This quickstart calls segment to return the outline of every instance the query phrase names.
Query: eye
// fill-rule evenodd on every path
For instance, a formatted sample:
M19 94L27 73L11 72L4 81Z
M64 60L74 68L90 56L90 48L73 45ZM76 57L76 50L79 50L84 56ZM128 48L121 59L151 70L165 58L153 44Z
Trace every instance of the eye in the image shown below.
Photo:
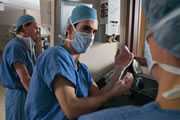
M93 29L89 26L82 26L81 30L82 32L91 33Z
M97 30L93 30L93 34L96 34Z

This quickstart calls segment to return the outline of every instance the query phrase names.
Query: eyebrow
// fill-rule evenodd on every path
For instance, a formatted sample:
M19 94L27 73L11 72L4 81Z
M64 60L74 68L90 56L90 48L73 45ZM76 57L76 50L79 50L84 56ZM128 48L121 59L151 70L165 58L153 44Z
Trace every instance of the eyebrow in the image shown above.
M93 28L92 27L88 25L84 25L83 27L82 25L82 29L88 30L92 30Z
M81 29L88 30L92 30L96 31L96 29L95 29L89 25L85 25L81 27L83 28Z

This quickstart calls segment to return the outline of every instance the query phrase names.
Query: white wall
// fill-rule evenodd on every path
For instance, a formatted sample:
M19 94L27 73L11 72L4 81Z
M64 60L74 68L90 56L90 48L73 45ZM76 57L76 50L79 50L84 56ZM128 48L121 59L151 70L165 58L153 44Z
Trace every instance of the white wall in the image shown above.
M102 77L105 73L109 72L109 70L111 70L113 66L112 66L114 62L114 58L117 48L117 43L96 43L88 52L82 55L81 54L80 61L86 64L87 66L88 64L89 69L93 75L95 80L97 80Z
M15 24L18 17L24 14L24 11L21 9L14 9L7 7L6 7L5 11L0 11L0 25L11 25Z
M13 5L15 4L10 4L10 2L8 1L9 2L7 5L6 3L5 9L4 11L0 11L0 52L1 52L8 40L10 36L9 31L12 27L12 26L16 24L17 19L22 15L27 14L29 14L35 17L39 25L41 23L40 16L40 10L38 9L30 9L32 10L28 9L19 8L16 6Z
M26 12L26 14L32 15L36 20L36 22L39 24L37 25L41 25L41 19L40 10L33 10L27 9Z
M26 9L34 9L38 10L39 8L39 0L0 0L2 2L6 5L4 6L13 6L17 8Z
M5 11L0 11L0 50L1 52L7 42L9 37L9 30L13 24L15 24L18 17L22 15L23 15L24 11L22 10L13 9L9 8L6 7Z

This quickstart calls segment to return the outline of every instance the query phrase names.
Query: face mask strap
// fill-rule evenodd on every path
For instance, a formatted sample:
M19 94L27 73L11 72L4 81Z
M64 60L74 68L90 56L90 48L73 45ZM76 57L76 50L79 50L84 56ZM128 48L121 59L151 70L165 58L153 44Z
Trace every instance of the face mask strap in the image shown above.
M167 99L170 100L174 100L180 98L180 85L178 86L176 86L172 89L164 93L163 94L162 96Z
M180 68L170 65L164 64L159 63L160 67L166 71L172 73L173 74L180 75Z
M69 17L69 21L74 31L77 32L77 31L74 25L73 24L71 19Z

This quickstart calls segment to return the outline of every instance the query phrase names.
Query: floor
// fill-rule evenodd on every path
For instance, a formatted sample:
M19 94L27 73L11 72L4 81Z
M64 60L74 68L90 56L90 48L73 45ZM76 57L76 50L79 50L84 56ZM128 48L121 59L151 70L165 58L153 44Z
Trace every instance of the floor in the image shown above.
M5 113L4 110L5 112L4 107L4 90L0 85L0 120L5 120Z

